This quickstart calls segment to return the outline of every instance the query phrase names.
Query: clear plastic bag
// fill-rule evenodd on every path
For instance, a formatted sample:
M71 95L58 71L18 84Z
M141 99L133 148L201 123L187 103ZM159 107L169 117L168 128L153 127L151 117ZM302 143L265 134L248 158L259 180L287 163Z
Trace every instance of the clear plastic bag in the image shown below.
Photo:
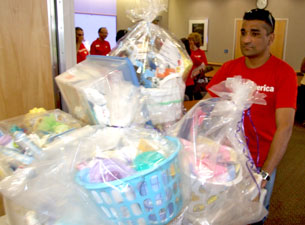
M173 122L181 118L184 98L185 84L183 80L187 75L191 68L192 62L181 42L176 39L173 35L159 26L152 23L153 19L157 17L159 13L167 8L167 1L157 0L146 0L142 1L137 1L130 5L131 9L127 10L127 14L132 20L138 22L120 41L117 47L111 51L110 56L128 57L131 61L135 68L140 85L144 87L141 91L145 98L149 117L154 125Z
M51 151L46 151L43 158L35 161L29 165L22 168L18 168L15 172L4 178L0 183L0 190L5 199L6 210L10 220L13 224L28 225L28 224L47 225L56 224L67 225L71 224L76 225L94 225L99 224L104 218L100 216L99 209L90 200L86 192L74 182L74 174L72 169L74 161L75 152L73 150L75 139L70 137L77 133L76 137L88 135L94 131L93 129L88 129L88 127L84 127L64 135L68 138L57 139L56 142L61 140L61 144L57 144ZM71 149L65 146L71 143ZM102 222L107 225L112 223Z
M21 136L29 139L39 148L45 148L49 144L62 135L74 129L82 127L84 123L76 119L69 114L64 112L59 109L51 110L47 110L34 108L26 114L12 118L0 121L0 130L1 130L8 135L9 134L14 138L16 143L17 136ZM14 146L10 144L9 148L14 148ZM22 143L18 144L22 147ZM6 144L1 146L9 144L9 143ZM16 134L19 133L19 135ZM26 135L26 137L23 136Z
M144 123L145 121L142 111L143 102L134 69L128 59L124 58L104 56L91 56L81 63L76 65L62 74L56 77L56 81L72 115L87 123L121 127L128 126L133 123Z
M84 125L83 123L70 115L58 109L48 111L42 108L38 109L34 108L27 114L4 120L0 122L0 160L1 164L0 169L0 179L1 179L11 174L19 167L24 167L31 164L34 160L38 160L43 157L44 151L53 145L59 139L66 134Z
M266 194L260 188L261 181L262 179L257 170L247 147L243 129L243 118L247 109L253 104L265 104L264 95L257 92L255 83L249 80L244 80L240 76L236 76L211 87L211 91L215 92L221 98L213 98L201 101L194 106L172 130L171 133L179 137L184 147L183 168L190 169L190 174L183 177L183 179L191 182L191 197L185 212L175 224L227 225L248 224L261 220L267 213L261 202L255 200L258 196Z
M35 211L37 218L42 224L57 223L81 225L100 224L166 224L174 218L180 211L183 205L181 175L179 161L180 143L177 138L163 136L154 130L142 128L118 128L94 126L96 127L86 126L67 134L67 138L62 138L60 143L54 144L52 149L49 149L39 161L33 162L30 166L23 169L19 169L13 174L0 182L0 190L5 197L28 210ZM77 139L68 138L75 134Z

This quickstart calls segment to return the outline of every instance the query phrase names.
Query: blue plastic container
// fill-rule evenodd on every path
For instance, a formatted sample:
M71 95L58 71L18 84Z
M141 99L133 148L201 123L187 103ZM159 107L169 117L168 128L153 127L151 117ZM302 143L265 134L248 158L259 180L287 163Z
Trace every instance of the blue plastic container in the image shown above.
M96 66L107 67L108 69L112 68L114 70L118 70L122 72L125 80L128 81L132 82L135 86L139 86L139 82L133 65L129 59L125 57L107 56L95 55L94 55L87 56L87 62L84 63L86 63L90 61L92 63L96 62Z
M181 177L178 158L178 154L181 148L181 145L178 139L173 137L165 137L175 145L175 152L169 157L163 161L158 166L140 172L135 175L120 180L116 180L111 182L94 184L85 182L83 178L87 176L88 171L83 170L76 174L76 182L86 189L90 194L91 197L96 203L108 220L120 225L138 225L161 224L168 224L180 211L183 204L182 200L181 185Z

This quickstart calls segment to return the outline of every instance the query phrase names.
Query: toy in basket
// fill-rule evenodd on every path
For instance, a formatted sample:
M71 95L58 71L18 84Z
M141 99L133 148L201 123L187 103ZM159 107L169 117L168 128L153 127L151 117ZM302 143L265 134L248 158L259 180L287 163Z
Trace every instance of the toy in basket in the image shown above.
M133 132L126 130L118 140L114 141L116 150L105 150L95 155L94 159L78 164L79 171L76 176L76 182L88 191L92 199L99 207L102 214L106 215L108 221L123 225L128 224L140 225L157 224L167 224L179 213L182 207L181 179L178 155L181 145L178 139L171 137L156 138L155 134L151 134L151 137L145 136L142 131L136 135L142 135L136 138ZM118 134L117 129L113 128L107 128L105 134L114 129L117 136Z

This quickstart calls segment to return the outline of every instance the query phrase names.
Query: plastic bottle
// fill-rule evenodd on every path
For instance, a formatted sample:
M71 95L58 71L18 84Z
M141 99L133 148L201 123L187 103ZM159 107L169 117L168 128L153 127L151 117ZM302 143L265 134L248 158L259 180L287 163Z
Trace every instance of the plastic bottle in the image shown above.
M42 149L40 148L29 139L26 134L21 131L16 131L15 133L14 131L15 143L17 144L27 152L30 152L34 157L35 158L41 158L42 156Z

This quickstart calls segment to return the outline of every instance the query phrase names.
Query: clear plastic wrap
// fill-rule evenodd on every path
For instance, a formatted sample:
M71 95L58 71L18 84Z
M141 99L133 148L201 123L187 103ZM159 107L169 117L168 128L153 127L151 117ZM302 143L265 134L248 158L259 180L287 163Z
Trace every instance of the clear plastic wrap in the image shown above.
M0 122L0 160L1 164L0 169L0 179L14 172L19 167L23 167L31 164L35 160L40 159L43 155L44 151L54 144L53 142L60 138L65 134L70 132L73 130L83 126L83 123L70 115L58 109L46 111L45 109L41 108L40 109L34 108L27 114L4 120Z
M4 178L0 183L0 190L4 198L6 213L11 224L26 225L81 225L112 224L107 222L99 223L104 220L100 215L97 207L89 199L88 195L74 181L74 174L72 170L75 152L73 143L75 142L74 136L78 138L94 132L93 128L87 126L73 131L64 135L65 138L57 139L56 142L61 142L61 144L57 143L57 147L45 153L43 158L34 162L29 165L22 168L18 168L14 173ZM65 147L67 144L71 144L71 148Z
M192 62L181 42L168 32L159 26L152 23L153 19L157 17L159 13L167 8L167 1L155 0L145 0L141 1L135 1L135 4L130 5L131 9L127 10L127 15L134 21L138 22L121 40L116 48L111 51L110 55L114 56L127 57L130 59L136 70L137 76L141 86L141 91L145 98L145 103L147 106L149 117L154 125L158 124L171 123L181 118L184 98L185 84L183 80L187 75L191 68Z
M128 126L133 123L145 123L142 117L142 99L137 78L133 66L127 58L111 57L107 56L91 56L81 63L76 65L62 74L56 77L56 81L72 115L89 124L98 124L112 126L119 126L121 127Z
M42 108L34 108L26 114L12 118L6 120L0 121L0 128L4 133L12 135L15 139L15 143L19 136L24 134L36 144L40 149L45 147L63 134L77 128L83 127L84 123L76 119L69 114L64 112L59 109L51 110L46 110ZM22 143L18 144L22 146ZM21 135L16 135L19 133ZM1 146L1 140L0 143Z
M228 225L244 225L259 221L268 213L262 203L265 194L265 190L261 190L260 185L262 179L257 170L247 147L243 129L243 118L248 113L244 112L253 104L265 104L264 95L257 92L255 83L249 80L244 80L240 76L236 76L211 87L211 91L215 92L221 98L212 98L207 100L203 100L196 104L170 132L179 137L184 147L183 169L190 169L190 174L183 176L183 180L191 183L191 198L184 212L174 224Z
M43 158L23 169L19 169L12 175L0 182L0 190L6 198L27 209L35 211L38 220L43 224L59 224L59 220L64 224L84 225L99 224L144 224L166 224L179 214L183 204L180 168L178 156L181 148L180 142L176 138L163 136L154 130L141 128L127 128L97 127L85 126L66 135L72 137L76 131L78 139L63 138L61 144L54 145L51 151L47 151Z

